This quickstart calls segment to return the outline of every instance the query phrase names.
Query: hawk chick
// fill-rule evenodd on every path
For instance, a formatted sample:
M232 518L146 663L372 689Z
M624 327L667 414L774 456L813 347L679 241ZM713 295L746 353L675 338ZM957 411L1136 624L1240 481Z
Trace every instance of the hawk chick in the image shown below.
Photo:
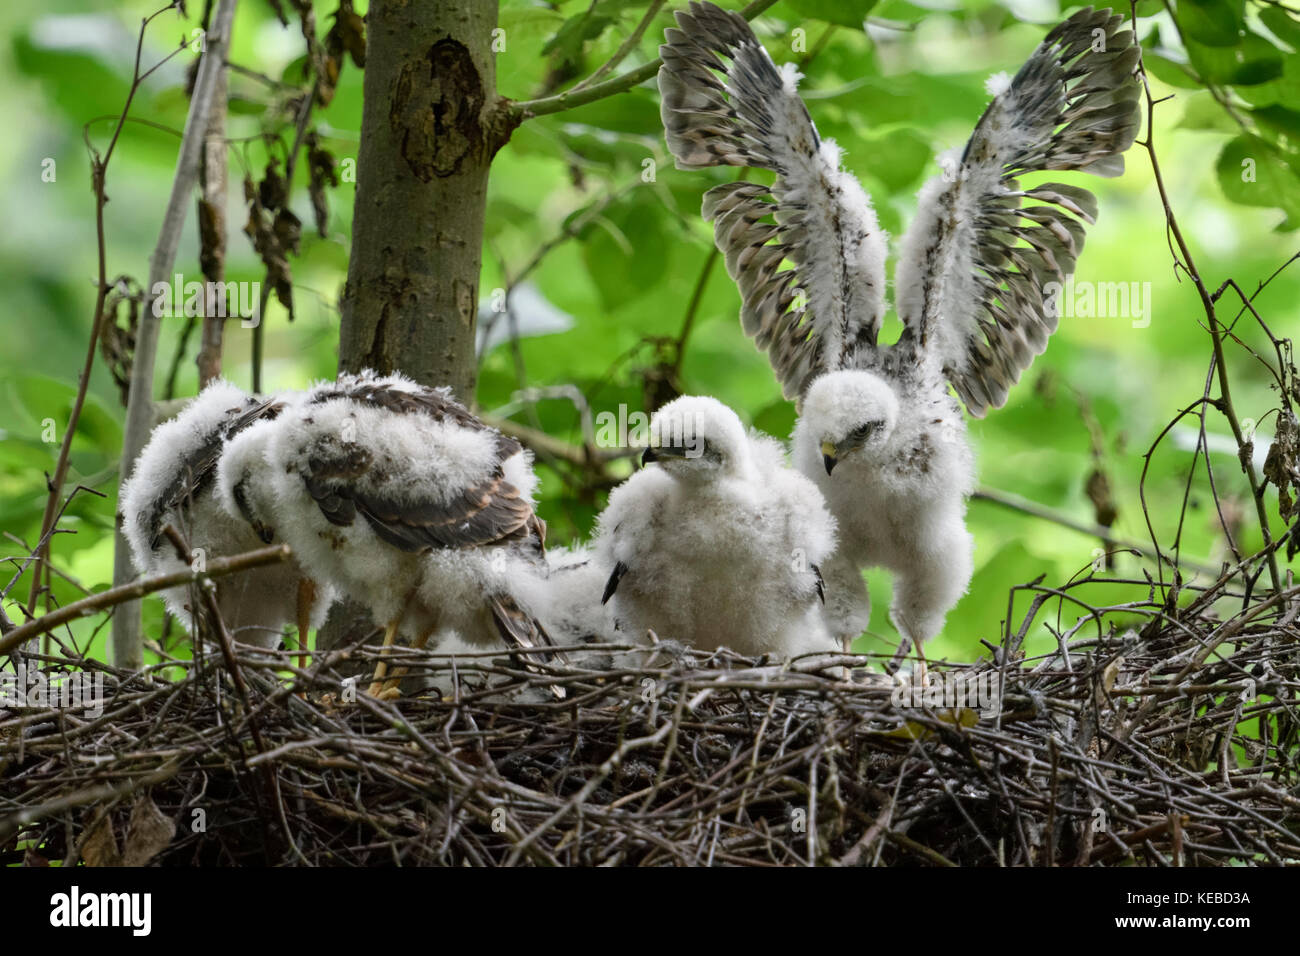
M733 410L710 397L683 396L663 406L650 421L651 442L642 459L647 466L616 489L600 518L595 550L601 564L611 569L603 600L613 600L620 629L639 641L651 629L660 637L710 650L725 646L745 655L791 655L836 649L820 615L822 586L817 566L834 549L834 523L813 483L785 465L779 445L769 439L750 438Z
M236 555L260 548L277 540L271 526L251 520L248 514L223 508L217 498L217 473L232 444L251 431L271 424L286 406L281 398L258 399L225 381L212 382L173 419L158 425L138 459L132 474L122 490L120 509L124 530L138 573L156 575L188 569L194 559ZM300 643L305 641L307 628L320 626L334 595L327 587L318 588L294 561L225 577L216 582L216 601L223 621L238 642L270 649L277 647L285 622L298 623ZM192 634L194 609L189 587L175 587L161 593L168 609ZM191 561L183 561L162 531L169 523L185 536L194 552Z
M248 433L244 467L223 484L222 500L231 513L275 514L276 528L311 574L368 607L376 620L386 622L385 647L403 632L419 647L439 633L454 633L470 645L489 646L503 639L513 647L550 643L543 629L515 598L515 582L524 569L542 563L544 526L533 512L532 497L536 483L529 454L515 441L484 425L444 389L425 388L402 376L363 372L319 385L298 397L267 427Z
M667 142L681 170L728 164L773 171L772 186L740 181L712 188L703 199L703 216L714 223L715 242L741 292L741 325L768 356L786 395L800 406L791 449L796 467L818 483L839 523L840 549L827 566L828 616L836 636L851 642L866 626L870 611L860 569L883 565L895 574L892 620L915 647L938 632L972 575L972 539L965 529L965 502L974 485L973 460L955 393L974 417L1005 403L1008 392L1057 328L1057 299L1084 245L1084 224L1096 221L1096 198L1077 186L1051 182L1021 185L1023 174L1068 169L1116 177L1138 128L1137 48L1119 15L1085 8L1054 28L1013 78L990 83L993 98L962 152L942 158L946 173L923 187L915 220L904 237L896 277L896 306L905 330L893 346L878 342L885 303L885 238L863 188L840 165L839 149L819 135L797 90L798 72L776 67L743 17L707 3L693 1L666 33L659 79Z

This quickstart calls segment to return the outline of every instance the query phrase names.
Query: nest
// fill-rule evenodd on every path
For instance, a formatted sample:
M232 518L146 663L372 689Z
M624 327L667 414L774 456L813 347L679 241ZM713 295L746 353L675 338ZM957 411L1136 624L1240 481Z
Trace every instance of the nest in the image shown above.
M247 650L126 673L87 659L77 666L103 676L106 701L98 718L65 706L0 710L0 856L7 863L214 865L573 864L933 865L1280 864L1300 861L1300 790L1297 786L1297 589L1253 603L1228 593L1226 577L1208 590L1168 588L1144 607L1094 608L1047 655L1027 656L1021 646L1040 612L1063 592L1029 585L1032 603L1017 631L1009 626L987 659L967 665L932 664L926 689L886 676L875 661L861 656L807 658L781 665L660 645L633 666L619 666L607 646L570 652L566 665L532 665L500 652L452 657L404 652L423 689L393 701L374 700L341 675L375 654L368 646L323 654L303 671L289 655Z

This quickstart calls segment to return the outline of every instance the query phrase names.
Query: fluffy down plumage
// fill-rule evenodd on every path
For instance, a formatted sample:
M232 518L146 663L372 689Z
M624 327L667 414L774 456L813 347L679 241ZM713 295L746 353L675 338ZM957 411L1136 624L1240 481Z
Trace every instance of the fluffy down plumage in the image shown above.
M269 526L251 523L248 514L224 509L218 501L218 474L232 445L251 433L272 424L286 405L279 397L259 399L222 380L209 385L173 419L156 427L121 494L122 525L138 572L150 576L187 569L192 562L181 560L162 528L172 524L205 560L248 552L278 540ZM217 604L224 622L238 642L266 648L277 647L284 624L305 614L311 627L319 626L334 596L327 586L316 589L308 607L299 607L300 589L306 579L296 561L223 578L216 583ZM194 611L189 588L179 587L161 592L169 611L192 633Z
M532 568L532 573L523 579L524 599L534 609L547 632L557 644L613 643L624 639L617 631L611 608L601 602L604 587L612 569L605 566L590 547L548 549L544 568Z
M367 372L318 385L295 399L274 421L246 436L249 483L266 497L244 496L254 516L273 509L277 530L313 576L368 607L377 621L390 624L417 645L451 632L472 646L534 646L549 642L543 628L516 596L518 577L542 563L544 527L534 513L531 498L535 485L530 456L518 443L481 423L443 389L425 388L400 375L380 376ZM221 498L229 512L241 511L238 485L231 482Z
M916 218L902 241L895 297L904 332L892 347L879 344L885 248L865 194L838 165L838 153L820 140L795 87L796 74L773 64L742 16L693 1L667 32L659 81L667 142L681 168L742 164L776 173L772 187L746 182L715 187L704 196L703 215L715 223L715 241L740 289L742 327L767 352L787 397L795 398L801 411L792 439L794 464L819 486L839 524L840 548L826 564L828 620L835 634L847 642L862 632L870 617L861 568L882 565L895 573L892 621L916 645L938 632L972 576L972 542L964 524L965 500L974 486L974 468L960 407L948 390L950 384L974 417L1000 405L1056 327L1056 294L1072 273L1098 206L1087 189L1056 182L1021 185L1024 174L1070 170L1114 177L1138 129L1137 47L1119 15L1085 8L1053 29L1013 78L989 85L994 96L963 151L944 159L945 174L923 188Z
M742 654L786 656L837 649L822 620L819 565L834 549L835 525L813 483L786 466L778 443L748 436L734 412L713 398L686 396L664 405L651 420L651 445L646 454L647 466L616 489L600 519L594 554L601 565L611 569L605 592L621 632L638 641L652 630L658 637L708 650L726 646Z

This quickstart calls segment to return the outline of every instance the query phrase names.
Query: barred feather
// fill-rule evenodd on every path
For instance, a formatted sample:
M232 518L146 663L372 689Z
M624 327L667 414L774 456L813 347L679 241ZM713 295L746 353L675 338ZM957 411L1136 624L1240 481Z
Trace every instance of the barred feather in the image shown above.
M778 70L742 16L707 3L695 2L676 14L679 28L666 30L659 80L667 142L679 168L692 169L721 165L750 166L776 173L772 187L740 182L717 187L704 196L703 216L715 223L715 241L741 291L743 328L768 355L787 398L798 398L821 371L869 363L876 347L884 301L885 241L866 193L852 176L839 169L839 150L831 141L822 141L796 89L798 75L791 66Z
M513 649L523 648L528 649L554 646L554 642L540 621L521 607L514 597L508 594L497 594L489 597L488 602L494 625L504 642ZM538 671L537 664L555 659L564 662L564 655L557 652L538 656L530 655L525 657L524 664L530 671ZM550 685L550 691L556 699L563 700L567 695L565 688L559 685Z
M1057 324L1048 283L1066 283L1084 243L1084 224L1096 221L1096 200L1087 190L1053 182L1022 190L1017 177L1030 171L1077 170L1108 177L1122 173L1124 153L1137 133L1139 85L1132 74L1139 54L1121 16L1086 8L1055 27L1006 88L992 100L948 178L936 178L923 189L918 215L905 236L897 273L898 309L906 328L899 347L935 358L970 412L976 418L1005 403L1009 389L1045 346Z
M523 449L517 441L490 428L451 397L450 391L364 375L341 377L336 385L319 388L306 403L308 408L340 400L420 421L447 422L469 431L486 432L494 436L496 455L493 469L442 498L413 494L410 485L396 483L385 485L367 480L382 468L364 443L335 441L317 443L301 474L307 490L331 525L348 526L361 514L381 540L404 551L420 552L432 547L467 547L500 545L523 541L542 554L545 528L535 514L529 497L508 481L501 466Z

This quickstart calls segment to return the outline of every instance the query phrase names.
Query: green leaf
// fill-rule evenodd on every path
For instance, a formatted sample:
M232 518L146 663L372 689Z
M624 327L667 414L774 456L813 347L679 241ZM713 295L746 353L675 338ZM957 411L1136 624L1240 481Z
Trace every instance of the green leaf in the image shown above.
M622 95L604 98L585 105L569 109L554 117L543 117L560 125L579 124L607 131L644 135L661 142L663 134L658 91L644 88L636 88Z
M1200 92L1187 97L1182 119L1177 123L1177 128L1201 131L1212 131L1232 134L1238 132L1239 128L1219 102L1208 92Z
M1192 42L1214 47L1231 47L1238 43L1241 32L1244 28L1244 0L1180 0L1175 11L1176 20L1190 46Z
M35 438L16 434L6 434L0 444L0 471L24 477L31 477L51 468L57 452L57 446L42 442Z
M114 117L121 112L129 87L130 78L106 64L99 57L82 53L37 46L27 35L14 38L12 49L15 64L21 74L39 80L44 94L63 112L78 123L103 115ZM105 124L104 128L112 130L111 124Z
M895 128L875 131L863 138L865 147L854 153L866 161L861 168L875 177L892 191L902 190L916 182L932 161L935 152L928 140L912 128Z
M859 30L863 29L863 24L869 12L876 4L876 0L787 0L788 4L800 15Z
M499 26L510 36L518 31L524 33L539 33L544 30L553 28L555 24L562 23L564 17L557 11L541 7L518 4L505 4L501 9L498 21Z
M1202 89L1203 85L1191 71L1188 66L1153 50L1146 50L1143 54L1143 63L1147 71L1161 81L1170 86L1187 89Z
M584 233L583 256L590 275L606 308L615 309L648 293L666 265L668 239L663 233L664 213L656 204L643 200L608 210L594 220Z
M281 72L281 82L294 85L305 83L309 66L309 57L304 54L287 63Z
M1255 106L1266 106L1276 104L1291 106L1300 103L1300 54L1290 54L1283 57L1283 71L1281 76L1267 83L1238 87L1236 91L1242 99Z
M795 412L793 403L784 399L769 404L758 412L754 417L752 423L755 428L784 441L792 432L795 421Z
M1251 111L1252 115L1258 119L1263 127L1287 137L1291 143L1300 146L1300 113L1279 105L1270 105L1257 108Z
M545 56L557 52L564 61L577 60L587 42L595 39L613 22L610 18L593 14L588 11L584 12L568 19L545 45L542 52Z
M32 438L41 437L47 427L51 427L54 441L48 444L51 461L56 457L77 391L72 385L49 377L30 375L16 378L11 386L13 396L28 416L23 433ZM117 456L121 448L122 434L120 423L93 392L86 397L78 422L73 448L81 450L92 449L100 453L100 457L110 460Z
M1217 47L1189 41L1187 48L1192 65L1200 76L1213 83L1224 85L1258 85L1277 79L1283 72L1282 55L1276 48L1259 36L1250 34L1231 47Z
M231 114L244 115L260 115L266 112L266 104L235 95L231 95L228 102L228 109Z
M1269 42L1256 34L1250 33L1236 49L1239 62L1231 77L1231 82L1236 85L1257 85L1277 79L1283 72L1283 60L1281 52Z
M11 391L16 402L27 414L27 426L31 433L38 434L45 419L52 419L57 429L56 445L62 434L62 428L66 424L75 393L74 386L47 376L27 375L15 379L11 384Z
M1300 52L1300 15L1281 7L1267 6L1260 11L1260 19L1272 33L1295 50Z
M1300 226L1300 183L1293 169L1267 141L1255 136L1242 135L1229 142L1221 153L1216 164L1216 172L1223 192L1230 199L1243 205L1281 208L1287 215L1287 220L1280 228L1290 230Z

